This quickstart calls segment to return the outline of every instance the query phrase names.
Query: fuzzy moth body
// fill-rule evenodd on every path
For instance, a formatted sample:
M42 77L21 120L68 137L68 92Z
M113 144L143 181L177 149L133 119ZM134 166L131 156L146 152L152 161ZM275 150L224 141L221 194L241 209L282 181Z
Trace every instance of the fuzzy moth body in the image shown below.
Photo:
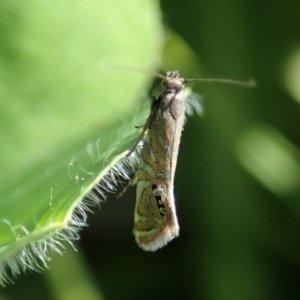
M179 227L176 214L175 201L173 191L174 179L181 134L183 126L185 113L185 101L183 93L184 83L184 79L179 77L178 71L170 71L166 76L162 83L163 87L163 91L158 98L153 100L151 112L143 131L142 135L145 135L142 148L140 154L138 169L135 175L135 181L137 186L136 197L136 203L134 215L134 228L133 232L137 243L142 249L149 251L155 251L164 246L171 240L179 235Z

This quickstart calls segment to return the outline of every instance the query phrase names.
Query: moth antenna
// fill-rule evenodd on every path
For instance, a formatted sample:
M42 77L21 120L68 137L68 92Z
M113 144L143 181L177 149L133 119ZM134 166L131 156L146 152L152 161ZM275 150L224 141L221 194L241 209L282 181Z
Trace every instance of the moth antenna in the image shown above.
M240 86L248 88L252 88L256 86L256 84L255 80L252 79L247 81L242 81L227 79L203 78L199 78L197 79L185 79L184 82L187 83L195 82L202 83L217 83L233 85Z

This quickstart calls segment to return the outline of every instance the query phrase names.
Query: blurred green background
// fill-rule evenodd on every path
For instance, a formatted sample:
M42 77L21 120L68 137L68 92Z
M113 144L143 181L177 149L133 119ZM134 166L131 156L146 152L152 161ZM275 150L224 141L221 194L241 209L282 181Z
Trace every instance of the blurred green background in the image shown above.
M80 93L88 107L86 115L97 110L97 97L92 88L105 89L113 69L100 74L92 68L94 62L104 60L143 68L159 66L160 70L178 69L184 77L213 77L245 80L251 78L257 80L257 88L249 90L231 86L211 85L193 86L193 90L201 95L204 112L203 116L189 118L183 133L175 181L175 195L181 232L179 238L155 253L145 253L136 246L132 233L135 190L131 188L120 200L111 194L106 203L89 215L88 225L81 233L81 239L75 243L78 252L69 247L63 257L51 254L50 268L40 274L22 274L10 285L0 291L0 299L131 299L205 299L209 300L256 299L300 299L300 199L299 195L300 89L300 2L296 0L281 2L268 0L264 1L201 1L197 0L179 1L164 0L152 12L146 27L133 25L122 33L116 28L120 43L112 44L97 56L97 44L77 50L76 59L82 58L82 66L86 64L86 57L95 57L89 68L83 68L89 95L75 87L77 83L61 86L65 80L50 72L35 85L28 85L23 76L31 77L30 71L23 69L16 75L14 62L23 59L17 41L24 38L22 23L17 23L22 17L35 18L40 22L40 27L33 26L31 30L41 30L48 11L61 22L51 36L51 29L38 46L23 42L28 48L34 50L30 63L48 71L50 67L39 60L39 56L49 44L57 47L56 55L64 61L70 54L58 50L71 48L77 35L72 19L89 8L91 16L96 13L97 1L86 1L80 10L77 0L70 4L69 19L60 16L61 8L54 12L50 1L39 2L46 15L28 14L27 7L18 6L14 9L7 3L17 3L0 0L0 44L1 68L12 72L1 72L1 101L15 101L11 92L13 86L23 80L21 95L37 89L37 99L41 99L50 92L42 88L47 86L61 93L62 101L71 101L66 104L70 109L73 95ZM133 117L133 107L145 102L142 93L151 95L152 89L148 90L144 76L122 74L140 81L135 87L126 82L108 87L116 92L111 99L100 100L108 111L97 126L104 126L110 116L109 110L120 109L117 115ZM86 18L82 21L92 35L85 38L88 45L98 35L106 41L114 28L95 23ZM126 5L112 2L99 17L117 22L124 16L124 24L128 24ZM69 120L73 114L78 125L73 131L72 141L84 140L85 126L80 118L81 107L76 112L64 110L59 118ZM62 75L65 68L72 70L71 59L61 66L54 66ZM149 1L129 1L134 8L140 2L147 11ZM145 56L128 58L130 51L141 53L146 50ZM31 114L18 106L20 119ZM126 108L126 95L131 100L139 97ZM42 146L43 141L32 135L33 140ZM165 30L162 37L159 22L163 23ZM65 138L56 133L58 143ZM59 39L55 38L62 30L65 34ZM0 112L2 119L11 117ZM160 49L164 49L160 65L160 58ZM49 119L54 118L50 110ZM116 15L114 8L120 9Z

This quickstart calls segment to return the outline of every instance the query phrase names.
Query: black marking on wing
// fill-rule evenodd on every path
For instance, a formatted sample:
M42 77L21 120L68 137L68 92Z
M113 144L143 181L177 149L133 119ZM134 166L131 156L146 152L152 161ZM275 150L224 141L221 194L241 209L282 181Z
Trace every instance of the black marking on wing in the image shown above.
M165 216L165 206L162 200L162 199L161 195L154 195L154 196L156 200L157 205L161 216ZM152 191L156 190L157 189L157 185L153 184L152 187Z

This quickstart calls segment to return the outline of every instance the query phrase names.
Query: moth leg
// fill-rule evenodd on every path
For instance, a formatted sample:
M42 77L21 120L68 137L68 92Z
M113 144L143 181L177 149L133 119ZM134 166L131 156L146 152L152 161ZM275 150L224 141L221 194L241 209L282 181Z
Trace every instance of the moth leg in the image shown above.
M145 138L147 131L151 125L152 122L158 108L159 102L159 97L157 100L153 95L152 100L152 107L151 112L145 124L146 125L139 126L135 126L135 128L143 128L142 132L137 141L133 147L126 156L128 157L129 156L136 150L140 142Z
M118 193L116 197L117 199L121 197L126 192L130 186L132 186L136 185L137 181L137 175L135 174L133 178L126 184L120 192L121 193Z
M147 122L144 126L144 128L142 132L137 141L132 148L128 153L126 156L128 157L129 156L137 149L141 141L144 140L146 133L146 132L148 128L146 128ZM135 127L137 128L141 127L139 126L140 127Z

